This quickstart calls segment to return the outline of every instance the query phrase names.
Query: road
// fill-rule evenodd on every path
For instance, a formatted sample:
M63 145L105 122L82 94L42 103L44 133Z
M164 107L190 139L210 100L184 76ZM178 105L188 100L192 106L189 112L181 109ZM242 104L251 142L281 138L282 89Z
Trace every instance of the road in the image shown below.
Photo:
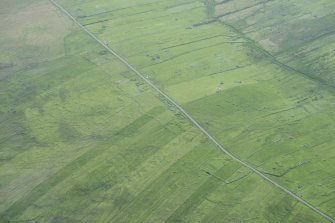
M331 222L335 223L335 219L320 210L302 198L298 196L292 192L288 189L276 182L247 163L243 161L227 150L204 128L185 110L177 103L161 90L154 84L149 80L140 72L135 68L125 59L118 53L107 45L97 37L72 16L69 12L54 0L48 0L58 8L64 13L68 16L80 27L95 40L107 50L111 53L116 57L125 65L138 76L157 92L167 100L179 110L186 117L207 137L224 153L228 156L233 160L239 163L275 186L317 213L327 219Z

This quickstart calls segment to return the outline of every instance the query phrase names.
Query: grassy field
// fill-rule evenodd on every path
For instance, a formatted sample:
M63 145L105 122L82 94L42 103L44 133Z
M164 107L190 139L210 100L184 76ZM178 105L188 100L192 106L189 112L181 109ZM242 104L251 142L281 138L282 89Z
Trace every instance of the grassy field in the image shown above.
M335 69L334 65L335 59L334 49L335 31L335 26L334 22L335 16L335 2L327 0L315 2L308 2L301 0L291 0L277 1L259 0L251 1L236 0L227 2L217 1L215 12L215 16L225 23L233 26L244 35L255 41L274 56L278 60L286 64L299 71L301 74L321 83L333 89L335 85L334 73Z
M334 160L334 134L335 124L333 120L334 114L334 96L331 90L318 81L302 75L275 58L254 41L239 31L236 27L221 21L208 19L208 2L190 1L145 1L133 3L123 2L107 3L107 1L91 2L84 4L80 1L61 1L83 24L112 46L152 80L182 105L230 150L259 169L331 215L334 215L334 184L331 177L335 171L331 164ZM231 5L243 5L232 0ZM217 6L217 13L221 9Z
M176 109L165 101L132 73L128 69L46 0L5 0L0 3L0 104L0 222L253 222L327 222L326 220L258 176L230 159L220 151ZM218 7L214 1L161 0L117 1L98 0L92 1L66 0L58 1L78 18L80 22L124 56L150 79L185 108L229 150L331 216L335 216L334 165L334 96L332 91L316 81L302 76L275 61L251 39L232 27L215 19Z

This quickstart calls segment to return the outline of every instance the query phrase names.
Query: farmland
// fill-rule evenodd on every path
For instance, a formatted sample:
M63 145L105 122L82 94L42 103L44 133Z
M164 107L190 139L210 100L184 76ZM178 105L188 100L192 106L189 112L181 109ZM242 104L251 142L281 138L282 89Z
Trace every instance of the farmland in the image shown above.
M5 0L0 3L1 48L0 59L0 221L7 222L243 222L328 222L326 219L223 153L172 104L151 88L125 65L86 33L48 0ZM168 0L108 1L57 0L57 2L98 38L118 53L181 106L229 151L331 217L335 217L335 184L334 180L335 142L335 98L331 73L332 57L330 52L324 65L316 59L328 50L326 41L312 36L300 41L289 35L269 44L269 32L261 31L268 26L261 17L255 32L250 34L243 17L252 18L255 12L238 8L251 8L246 1L213 1ZM318 7L316 13L332 16L331 1L323 0L322 3L296 4L302 15L308 9ZM278 6L271 1L263 2L251 1L258 10L280 10L288 1L282 1ZM314 33L327 32L332 24L316 19ZM293 56L302 51L307 53L302 57ZM330 33L321 38L333 38ZM272 22L280 20L275 15ZM303 37L308 33L297 33Z

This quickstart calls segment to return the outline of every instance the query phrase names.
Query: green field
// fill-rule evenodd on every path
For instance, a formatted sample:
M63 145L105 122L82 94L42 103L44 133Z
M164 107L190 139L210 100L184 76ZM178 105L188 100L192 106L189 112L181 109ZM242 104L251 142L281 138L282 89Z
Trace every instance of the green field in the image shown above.
M167 101L47 0L2 0L0 4L0 124L0 222L188 222L256 222L327 222L329 221L223 153L175 107ZM335 218L335 165L335 94L332 73L334 71L332 21L334 3L330 0L306 3L302 1L250 1L234 0L219 1L163 0L111 1L57 0L60 4L91 32L121 55L188 112L226 148L234 154L331 217ZM266 31L275 24L282 34ZM283 12L286 20L281 22Z
M214 14L224 23L232 26L239 32L254 41L270 53L279 61L290 66L301 74L332 89L335 87L335 79L333 74L335 70L335 56L334 52L335 46L335 23L333 22L335 18L335 2L327 0L308 2L301 0L284 0L280 1L258 0L251 1L236 0L223 2L219 1Z

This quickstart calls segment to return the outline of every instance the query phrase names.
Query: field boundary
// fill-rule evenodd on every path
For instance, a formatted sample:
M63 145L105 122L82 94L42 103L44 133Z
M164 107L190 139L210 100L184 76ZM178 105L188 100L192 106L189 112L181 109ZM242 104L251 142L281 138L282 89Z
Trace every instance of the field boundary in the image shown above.
M89 35L107 50L121 61L125 65L139 77L164 98L181 112L186 118L190 120L192 124L196 126L212 143L224 153L232 159L253 172L265 180L269 182L293 198L306 206L331 222L335 223L335 219L323 212L319 209L308 202L291 191L270 178L255 168L240 159L232 153L224 148L215 138L194 119L188 112L172 99L149 80L140 72L135 68L125 59L118 53L107 45L90 31L86 28L74 17L64 8L54 0L49 0L49 1L72 20Z

